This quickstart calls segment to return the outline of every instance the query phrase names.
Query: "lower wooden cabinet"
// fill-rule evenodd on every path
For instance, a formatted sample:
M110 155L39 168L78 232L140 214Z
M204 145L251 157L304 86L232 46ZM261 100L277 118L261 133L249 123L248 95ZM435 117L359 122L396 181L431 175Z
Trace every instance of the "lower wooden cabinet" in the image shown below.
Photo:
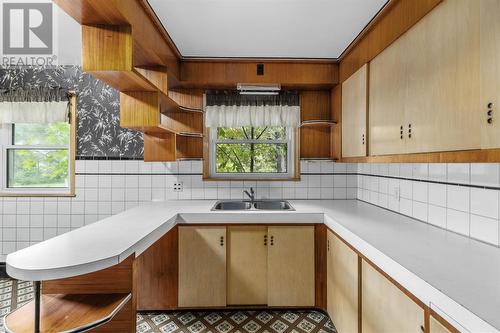
M362 280L361 284L362 304L361 316L362 328L362 333L422 333L424 324L424 309L415 302L395 285L363 259L362 264Z
M227 305L262 305L267 304L267 256L268 252L267 245L267 226L228 226L228 233L227 270Z
M314 226L269 226L268 231L268 306L315 306L315 265L314 242Z
M218 307L226 306L226 226L181 226L178 228L179 238L179 268L178 307Z
M328 313L339 333L340 332L358 332L359 311L358 288L359 277L358 270L358 254L330 231L328 231L327 248L327 303Z

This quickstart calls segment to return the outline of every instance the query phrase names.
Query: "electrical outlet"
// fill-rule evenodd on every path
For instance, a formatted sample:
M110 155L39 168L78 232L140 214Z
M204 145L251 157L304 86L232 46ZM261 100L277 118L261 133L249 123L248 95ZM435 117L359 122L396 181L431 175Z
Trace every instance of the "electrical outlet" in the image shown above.
M393 194L394 198L398 201L400 200L400 187L398 186L394 186L393 189Z
M183 183L181 182L177 182L179 183L174 183L173 190L174 188L174 192L182 192L183 190Z

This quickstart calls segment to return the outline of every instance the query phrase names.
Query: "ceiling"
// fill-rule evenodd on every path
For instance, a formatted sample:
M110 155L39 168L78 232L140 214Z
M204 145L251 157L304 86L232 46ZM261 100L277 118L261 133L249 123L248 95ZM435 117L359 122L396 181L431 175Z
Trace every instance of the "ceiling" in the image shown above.
M388 0L147 0L181 53L185 57L215 57L300 58L338 58L341 54L385 4Z

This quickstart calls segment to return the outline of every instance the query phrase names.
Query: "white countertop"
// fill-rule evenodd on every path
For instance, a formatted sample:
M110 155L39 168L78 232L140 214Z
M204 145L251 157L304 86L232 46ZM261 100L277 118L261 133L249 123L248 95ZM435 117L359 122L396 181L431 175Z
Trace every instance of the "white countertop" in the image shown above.
M296 210L291 212L270 211L220 212L210 211L215 200L202 201L175 201L150 203L135 208L18 251L7 256L7 273L12 277L25 280L47 280L75 276L106 268L119 263L133 253L139 255L175 225L185 223L324 223L411 292L464 332L500 332L500 249L356 200L290 201Z

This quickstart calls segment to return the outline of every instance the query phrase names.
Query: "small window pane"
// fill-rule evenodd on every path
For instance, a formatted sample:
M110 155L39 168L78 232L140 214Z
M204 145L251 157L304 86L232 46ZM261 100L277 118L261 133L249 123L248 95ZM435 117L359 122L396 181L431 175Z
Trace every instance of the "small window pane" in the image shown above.
M46 149L10 149L7 151L8 165L8 187L13 188L67 188L69 183L68 178L68 149L56 149L52 150Z
M62 122L57 123L43 124L30 124L18 123L13 126L13 145L35 145L62 146L69 145L70 137L70 127L68 123Z
M287 173L287 144L247 144L216 144L216 173Z
M218 140L286 140L287 136L285 127L240 127L236 128L217 128L217 136Z

